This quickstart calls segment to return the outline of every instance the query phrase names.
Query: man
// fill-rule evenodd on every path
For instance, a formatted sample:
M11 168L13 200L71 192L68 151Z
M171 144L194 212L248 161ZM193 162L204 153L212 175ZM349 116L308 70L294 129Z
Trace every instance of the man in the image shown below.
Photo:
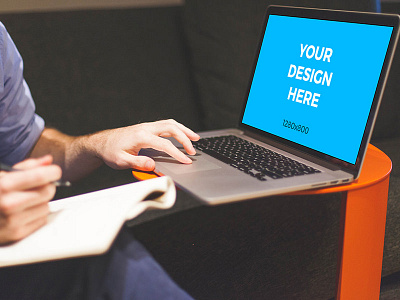
M198 140L199 136L189 129L173 120L169 120L140 124L77 137L68 136L54 129L45 128L43 119L35 114L35 107L28 87L23 77L23 66L22 59L4 26L0 22L0 161L22 170L17 172L0 172L0 244L17 241L27 236L45 224L49 212L48 203L55 195L55 187L52 182L61 178L73 181L86 175L104 163L113 168L118 169L132 168L149 171L154 169L154 161L150 158L138 155L141 148L153 148L167 153L181 162L188 164L192 161L164 137L173 137L181 143L188 154L196 154L190 140ZM171 280L138 242L123 230L109 252L102 256L61 261L0 269L0 299L158 299L162 298L177 299L186 299L191 298Z

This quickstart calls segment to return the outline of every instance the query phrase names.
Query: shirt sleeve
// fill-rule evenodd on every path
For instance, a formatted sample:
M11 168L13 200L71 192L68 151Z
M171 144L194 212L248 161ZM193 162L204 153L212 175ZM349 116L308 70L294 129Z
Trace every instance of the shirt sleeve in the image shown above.
M23 60L10 36L1 22L0 24L0 161L4 163L12 165L24 159L33 147L39 138L44 128L44 120L35 113L35 105L28 86L23 77Z

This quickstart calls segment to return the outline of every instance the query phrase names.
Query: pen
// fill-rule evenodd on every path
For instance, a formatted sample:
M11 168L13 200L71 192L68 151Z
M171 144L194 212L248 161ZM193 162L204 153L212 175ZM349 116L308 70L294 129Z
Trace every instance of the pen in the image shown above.
M21 169L17 169L5 164L0 162L0 171L12 172L17 171L21 171ZM67 187L71 186L71 183L68 181L57 180L52 182L55 186L60 187Z

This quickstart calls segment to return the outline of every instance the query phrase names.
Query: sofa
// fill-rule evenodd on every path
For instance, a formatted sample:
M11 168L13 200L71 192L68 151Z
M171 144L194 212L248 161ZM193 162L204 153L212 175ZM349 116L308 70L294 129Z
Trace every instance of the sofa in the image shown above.
M173 118L196 131L236 126L238 120L266 7L270 4L277 4L368 11L400 12L400 5L396 3L380 3L374 0L333 1L319 0L187 0L180 6L74 11L2 14L0 19L6 26L24 59L26 78L37 106L37 111L46 121L47 126L57 128L66 133L76 135L142 122ZM179 190L176 204L171 210L146 212L132 222L131 231L149 250L173 278L196 299L332 299L335 295L336 268L339 236L340 194L305 196L277 196L212 207L205 206L184 191ZM393 166L390 183L382 276L382 299L391 299L400 283L400 178L399 158L400 139L399 96L400 58L397 50L371 143L383 150L392 160ZM130 170L117 171L104 166L69 189L59 189L55 199L134 181Z

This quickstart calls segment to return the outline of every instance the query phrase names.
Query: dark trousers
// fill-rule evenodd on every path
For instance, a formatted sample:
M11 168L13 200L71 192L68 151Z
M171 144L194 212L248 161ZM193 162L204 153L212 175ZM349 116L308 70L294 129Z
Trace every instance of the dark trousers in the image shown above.
M109 252L104 255L36 264L5 268L0 268L0 299L75 299L175 299L192 299L187 293L180 288L175 283L139 242L134 239L125 227L120 233Z

